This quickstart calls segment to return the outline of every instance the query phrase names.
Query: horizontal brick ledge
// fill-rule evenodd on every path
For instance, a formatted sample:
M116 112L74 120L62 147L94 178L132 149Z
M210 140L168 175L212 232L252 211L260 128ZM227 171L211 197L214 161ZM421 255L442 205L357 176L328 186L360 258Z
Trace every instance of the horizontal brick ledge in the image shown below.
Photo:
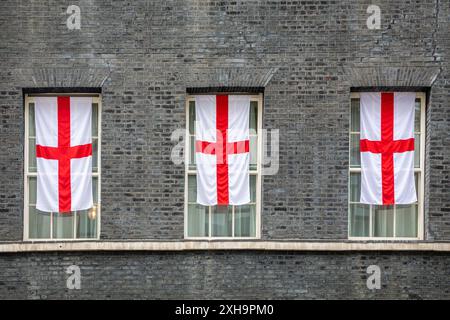
M0 253L29 252L72 251L178 251L201 250L256 250L279 251L429 251L450 252L450 242L336 242L313 241L188 241L78 241L56 242L44 242L34 243L28 242L0 243Z

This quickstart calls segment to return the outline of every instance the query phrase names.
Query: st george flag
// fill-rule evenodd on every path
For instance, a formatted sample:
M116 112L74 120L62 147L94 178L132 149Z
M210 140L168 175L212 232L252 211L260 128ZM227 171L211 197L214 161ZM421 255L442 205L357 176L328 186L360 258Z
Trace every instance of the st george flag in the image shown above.
M60 97L35 97L35 106L36 144L37 170L37 193L36 208L41 211L50 212L59 212L63 213L72 211L89 209L93 206L92 187L92 139L91 132L92 110L92 97L74 97L62 96Z
M195 147L197 168L197 203L204 205L238 205L250 203L249 168L249 119L250 97L242 95L200 95L195 97L196 105L196 143Z
M360 112L361 124L360 149L361 155L361 203L382 205L403 204L415 203L416 197L414 174L414 127L415 93L407 92L383 92L381 93L361 93L361 108Z

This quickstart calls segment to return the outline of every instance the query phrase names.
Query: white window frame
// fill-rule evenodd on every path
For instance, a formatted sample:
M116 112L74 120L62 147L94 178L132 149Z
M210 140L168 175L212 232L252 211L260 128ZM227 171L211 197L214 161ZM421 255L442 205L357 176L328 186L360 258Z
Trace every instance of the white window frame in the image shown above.
M257 163L256 170L250 171L250 175L256 175L256 198L255 237L237 237L234 235L235 221L235 217L234 206L232 206L232 236L223 237L211 236L212 226L212 208L210 205L208 217L209 221L208 225L209 229L208 236L200 237L188 237L188 176L196 174L196 170L189 169L190 150L189 119L189 103L195 101L195 95L187 95L185 106L186 117L185 144L185 188L184 211L184 238L191 240L245 240L260 239L261 235L261 170L262 138L262 121L263 99L263 93L259 94L248 94L251 102L256 101L257 103ZM233 94L237 95L242 93L216 93L219 94ZM210 94L217 94L215 93L207 93Z
M351 190L350 186L351 180L351 173L360 173L362 168L355 168L350 166L351 152L351 137L352 133L357 133L351 131L351 103L350 101L349 134L349 154L348 193L348 240L365 241L369 240L374 241L415 241L424 239L424 202L425 156L425 143L426 129L425 125L426 109L426 94L423 92L416 92L416 100L418 97L421 101L420 130L420 168L414 168L414 173L419 173L418 180L418 196L417 233L417 237L395 237L395 211L394 214L394 220L393 224L394 231L394 237L376 237L372 236L366 237L360 237L350 236L351 228L350 196ZM371 235L373 232L373 214L372 209L370 209L369 220L369 228ZM351 92L351 99L360 99L360 92Z
M25 115L24 158L24 216L23 241L55 242L80 241L96 241L100 239L101 225L101 120L102 100L100 94L67 93L62 94L54 93L47 94L35 94L25 95ZM93 99L93 103L97 103L98 107L97 158L97 172L92 172L92 178L97 177L97 229L96 237L90 238L76 238L76 216L73 217L74 221L74 238L53 238L53 232L52 228L53 222L53 214L50 215L50 238L29 238L29 210L28 206L29 202L29 177L37 177L37 172L29 172L29 103L35 103L34 97L39 96L91 96Z

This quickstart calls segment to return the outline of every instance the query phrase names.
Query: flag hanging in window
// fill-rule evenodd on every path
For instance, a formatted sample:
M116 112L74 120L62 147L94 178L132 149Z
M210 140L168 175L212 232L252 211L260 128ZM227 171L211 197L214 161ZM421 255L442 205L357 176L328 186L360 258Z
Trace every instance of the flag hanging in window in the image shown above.
M195 146L197 170L197 203L204 205L238 205L250 203L249 170L249 121L250 97L242 95L200 95L195 97L196 104L196 142Z
M91 132L92 110L92 97L74 97L62 96L60 97L35 97L35 104L36 147L37 167L37 193L36 208L41 211L50 212L66 212L89 209L93 206L92 185L92 139Z
M381 93L361 93L361 107L360 111L361 125L360 147L361 157L361 203L382 205L403 204L409 204L417 201L415 188L414 171L414 127L415 93L405 92L383 92Z

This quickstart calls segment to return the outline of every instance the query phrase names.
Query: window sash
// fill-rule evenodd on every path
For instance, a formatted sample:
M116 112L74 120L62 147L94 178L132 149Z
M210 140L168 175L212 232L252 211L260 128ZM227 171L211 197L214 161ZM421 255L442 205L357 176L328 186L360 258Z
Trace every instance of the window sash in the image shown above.
M185 202L184 235L185 239L200 239L204 240L219 239L227 240L240 239L256 239L260 238L260 208L261 204L260 200L261 188L261 147L262 141L261 137L262 123L262 95L250 95L251 103L257 102L256 110L257 112L256 126L255 130L250 129L250 138L256 138L257 147L256 158L256 165L252 166L250 162L250 175L255 176L256 180L255 193L256 191L255 202L250 203L255 206L255 236L236 236L237 231L235 218L236 216L236 206L231 206L232 214L231 212L232 225L231 236L224 236L220 235L216 236L212 235L213 227L213 211L216 206L208 206L207 212L208 220L208 234L205 236L189 236L189 207L197 203L195 202L189 202L189 189L188 177L196 174L196 167L191 165L191 159L195 160L195 154L192 155L191 146L191 142L195 137L195 125L191 126L190 118L194 115L191 106L195 101L195 95L187 96L186 103L186 120L185 159Z
M369 204L369 231L369 236L358 236L352 235L352 206L361 203L351 201L352 193L352 174L357 174L361 172L360 161L358 166L352 161L352 157L356 152L352 150L352 137L358 137L353 139L359 143L359 123L357 127L352 115L353 111L352 104L354 99L360 99L360 93L351 93L350 114L349 137L349 164L348 187L348 238L351 240L422 240L424 237L424 174L425 134L426 130L425 125L425 107L426 97L424 92L416 92L416 100L420 98L420 107L416 109L416 116L414 126L414 130L415 138L419 137L420 150L418 156L419 163L415 162L414 174L417 180L417 191L418 200L415 204L416 214L415 228L417 232L415 237L401 236L397 236L397 229L402 230L396 224L398 219L402 214L402 205L397 205L393 206L393 232L392 236L374 236L374 229L376 221L374 216L375 206ZM417 120L417 111L420 115ZM358 123L359 121L359 113L358 115Z
M98 240L100 235L101 215L101 173L101 97L100 95L84 94L59 94L51 94L25 95L25 131L24 154L24 222L23 237L24 241L61 241ZM92 171L93 188L98 187L94 192L94 202L97 211L95 228L90 224L86 216L88 212L70 212L70 223L73 228L70 233L72 237L58 237L58 232L60 235L62 231L55 228L55 224L69 218L69 214L58 220L54 217L59 213L48 213L48 218L50 221L48 237L30 237L31 219L36 217L31 216L30 209L36 206L30 202L30 180L37 177L36 167L30 167L30 159L33 153L33 148L31 143L36 139L33 133L34 126L30 121L30 104L34 104L34 96L92 96L93 100L92 104L97 106L96 116L93 112L92 143L97 145L96 156L96 161L94 164L94 153L93 156ZM94 229L95 237L77 237L77 235L85 234L88 228ZM61 222L67 224L68 220ZM67 227L63 232L67 232ZM42 216L37 217L42 218Z

